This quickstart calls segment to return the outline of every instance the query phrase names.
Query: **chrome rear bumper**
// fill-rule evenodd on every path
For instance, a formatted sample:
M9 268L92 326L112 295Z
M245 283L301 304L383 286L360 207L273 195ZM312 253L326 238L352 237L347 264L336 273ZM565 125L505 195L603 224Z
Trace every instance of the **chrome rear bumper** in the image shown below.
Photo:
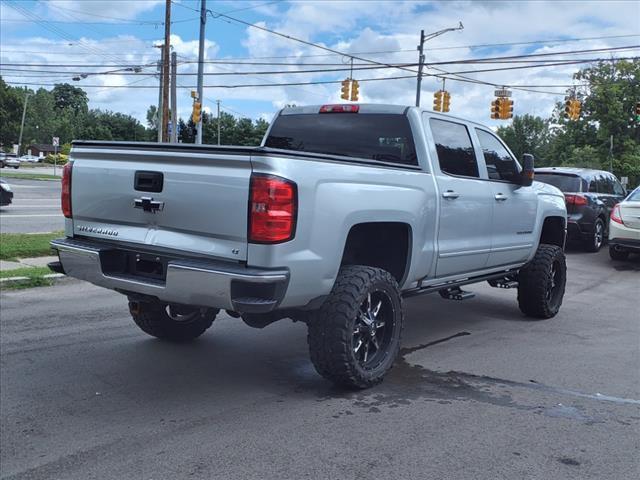
M111 271L105 267L110 255L124 251L110 245L68 238L51 241L51 247L57 252L65 274L72 277L87 281L96 285L126 293L132 293L156 297L163 302L197 306L203 306L249 313L267 312L276 308L284 296L289 281L289 273L286 269L268 270L246 267L242 265L196 259L184 259L170 258L166 264L166 273L163 279L155 279L137 276L124 272Z

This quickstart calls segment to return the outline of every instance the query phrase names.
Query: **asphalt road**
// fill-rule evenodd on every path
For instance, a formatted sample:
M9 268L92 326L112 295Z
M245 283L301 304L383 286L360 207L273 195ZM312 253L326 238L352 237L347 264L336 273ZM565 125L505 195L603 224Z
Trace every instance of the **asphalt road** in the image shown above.
M0 176L10 185L14 193L13 203L8 206L0 207L0 231L4 233L32 233L49 232L64 229L64 218L60 209L60 192L61 186L59 181L33 180L6 178Z
M1 293L0 415L1 477L5 479L183 479L365 479L632 479L640 476L640 260L612 263L604 250L599 254L569 253L569 287L559 316L547 321L527 321L518 311L514 292L489 288L486 284L470 287L478 297L462 302L445 301L437 295L408 299L403 355L382 385L363 392L340 391L319 377L308 360L304 325L283 321L258 331L245 326L240 321L221 314L210 331L193 344L171 345L143 335L129 319L124 296L75 281L53 287Z

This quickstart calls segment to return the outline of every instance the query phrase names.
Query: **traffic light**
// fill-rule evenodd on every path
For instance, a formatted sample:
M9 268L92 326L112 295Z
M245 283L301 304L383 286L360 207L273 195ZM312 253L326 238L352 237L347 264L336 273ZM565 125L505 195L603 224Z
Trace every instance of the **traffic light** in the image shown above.
M572 119L577 120L579 119L581 111L581 101L577 99L573 99L573 115Z
M359 84L357 80L352 80L351 83L351 91L350 100L353 101L358 101L359 91Z
M447 91L443 91L443 93L442 112L449 112L450 108L450 93Z
M200 122L201 116L201 103L199 102L194 102L193 105L192 113L192 117L191 117L194 124L198 124Z
M581 110L581 101L573 97L565 97L565 111L564 115L566 119L575 120L579 119Z
M350 79L346 79L342 81L341 94L341 99L345 100L349 100L350 99L351 81Z
M503 99L500 97L497 98L491 102L491 113L490 118L495 119L500 119L501 117L501 107Z
M635 106L635 109L636 121L640 122L640 102L637 102Z
M433 110L436 111L441 112L443 108L443 91L439 90L434 93L434 95Z
M565 97L565 101L564 116L566 118L571 118L572 114L572 103L571 98L567 97Z
M500 105L500 114L499 119L508 119L513 117L513 100L506 98L502 98Z

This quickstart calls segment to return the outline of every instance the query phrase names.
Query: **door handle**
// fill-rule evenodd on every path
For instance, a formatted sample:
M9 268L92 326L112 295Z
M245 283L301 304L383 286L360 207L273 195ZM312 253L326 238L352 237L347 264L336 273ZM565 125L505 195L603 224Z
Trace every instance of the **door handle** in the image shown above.
M494 198L495 198L496 201L505 201L509 198L507 196L501 193L497 193L499 194L496 194Z
M442 197L446 199L455 199L459 197L459 195L458 193L451 190L448 190L442 193Z

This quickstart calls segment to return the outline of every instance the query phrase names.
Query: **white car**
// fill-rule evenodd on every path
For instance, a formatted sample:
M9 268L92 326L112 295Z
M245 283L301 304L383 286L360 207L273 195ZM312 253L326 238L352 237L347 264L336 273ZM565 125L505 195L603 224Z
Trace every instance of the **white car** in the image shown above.
M14 156L16 155L12 155L1 153L0 154L0 168L9 167L13 167L14 169L18 169L20 165L20 161Z
M621 202L616 205L611 212L609 232L609 249L610 257L615 260L624 260L628 257L630 253L640 253L640 187L638 187Z
M26 154L27 155L23 155L18 159L22 162L36 163L40 161L40 158L37 156Z

